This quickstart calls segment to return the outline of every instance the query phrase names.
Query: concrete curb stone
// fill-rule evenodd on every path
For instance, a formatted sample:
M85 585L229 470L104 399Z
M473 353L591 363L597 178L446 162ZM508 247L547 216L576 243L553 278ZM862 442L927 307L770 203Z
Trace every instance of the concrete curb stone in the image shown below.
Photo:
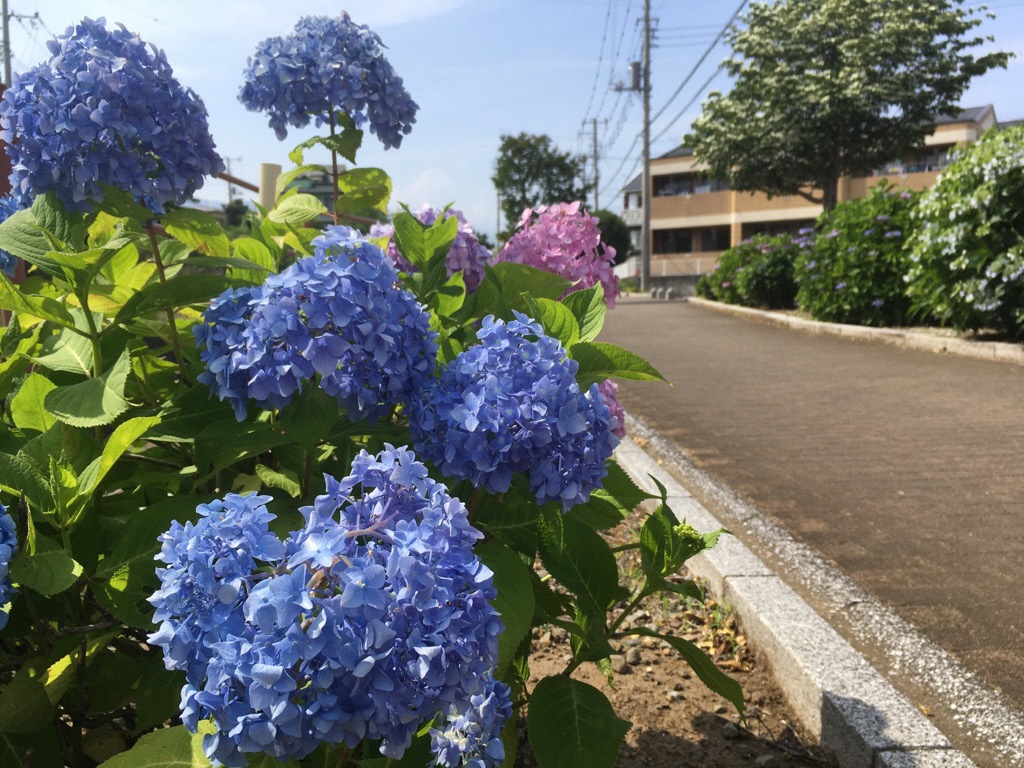
M738 315L751 317L807 332L840 336L859 340L882 342L905 348L1024 365L1024 346L1005 342L978 342L952 337L937 336L910 330L887 328L879 328L815 321L779 312L762 310L717 302L697 297L688 297L686 301L705 307Z
M798 595L735 537L723 537L715 548L688 561L691 573L707 580L714 594L733 605L752 644L767 658L775 676L797 718L836 757L841 768L923 768L937 767L970 768L975 764L950 744L949 740ZM667 488L669 504L677 516L702 531L722 528L716 518L632 440L624 440L615 452L618 463L643 486L648 475L655 476Z

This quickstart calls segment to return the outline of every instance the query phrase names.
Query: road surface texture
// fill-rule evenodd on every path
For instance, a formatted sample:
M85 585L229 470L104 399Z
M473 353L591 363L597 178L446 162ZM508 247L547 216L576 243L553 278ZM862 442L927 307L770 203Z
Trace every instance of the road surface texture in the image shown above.
M745 498L971 670L1016 708L1024 711L1024 373L1019 365L963 358L829 336L807 334L683 302L628 297L610 314L601 340L624 346L648 359L672 383L620 382L620 397L626 409L684 452L692 462Z

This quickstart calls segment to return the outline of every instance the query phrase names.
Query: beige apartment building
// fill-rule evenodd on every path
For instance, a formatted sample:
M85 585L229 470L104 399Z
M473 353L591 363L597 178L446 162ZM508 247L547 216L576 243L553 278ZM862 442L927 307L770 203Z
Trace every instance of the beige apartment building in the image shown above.
M812 225L823 208L797 195L770 197L762 193L741 192L729 189L725 183L706 177L700 162L688 147L680 147L651 160L651 251L650 272L653 284L692 282L698 276L714 269L723 250L756 234L796 233L801 229ZM895 185L913 189L923 189L933 184L941 170L948 164L950 151L976 141L987 130L997 124L992 104L964 110L954 117L938 118L935 129L919 153L890 163L868 174L840 179L839 201L863 197L870 188L884 179ZM643 201L641 176L624 187L622 216L631 229L635 248L639 248ZM619 276L639 275L639 258L633 258Z

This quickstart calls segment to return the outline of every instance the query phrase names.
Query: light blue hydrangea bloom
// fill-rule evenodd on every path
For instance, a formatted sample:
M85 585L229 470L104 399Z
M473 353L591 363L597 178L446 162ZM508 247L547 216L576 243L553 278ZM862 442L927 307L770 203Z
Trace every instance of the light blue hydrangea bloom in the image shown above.
M429 316L411 293L399 287L397 272L381 250L349 227L331 226L313 242L315 253L268 279L262 287L227 291L213 302L194 331L201 358L208 368L197 378L231 403L239 420L245 417L250 398L262 407L283 408L306 382L318 377L320 387L346 408L351 419L377 419L396 405L413 399L433 374L437 349L435 333L429 329Z
M6 626L9 619L7 607L16 591L12 585L9 572L9 563L18 552L17 536L15 521L7 512L7 508L0 504L0 631Z
M16 197L35 197L51 191L71 210L88 211L103 197L102 184L124 189L154 212L161 213L167 204L180 204L192 197L205 177L225 170L209 133L206 110L201 99L175 79L163 52L149 46L122 26L107 31L104 19L85 19L47 44L52 58L25 73L15 74L0 103L0 135L12 160L12 187Z
M404 136L411 132L418 108L384 54L380 38L366 26L355 24L345 11L338 17L305 17L298 22L293 33L286 37L273 37L262 41L249 61L239 99L249 110L267 112L271 126L282 141L287 135L287 126L304 127L313 119L318 127L328 122L333 111L341 111L352 117L358 128L366 124L386 148L399 147Z
M182 695L182 722L195 733L200 722L212 717L218 731L204 738L205 753L218 764L243 766L248 753L261 752L283 760L305 757L322 742L356 747L364 738L379 741L382 754L399 759L420 727L442 714L475 738L472 756L481 755L480 766L497 766L501 761L494 739L509 715L508 691L492 681L502 623L491 604L495 596L492 573L476 557L472 547L482 536L469 522L466 507L430 478L410 450L388 446L376 456L362 451L343 480L327 477L326 493L301 510L307 524L282 542L268 532L267 497L230 495L200 509L198 523L176 524L163 536L161 589L151 597L160 627L149 639L163 650L167 667L187 672ZM452 746L436 742L450 756Z
M617 423L594 383L585 393L576 382L577 363L568 358L560 342L544 334L540 325L518 312L515 320L507 323L487 316L477 334L480 343L460 353L410 408L410 423L417 451L437 465L446 476L467 480L494 493L508 490L514 473L526 472L538 503L559 499L564 510L587 500L606 474L605 463L619 442L613 431Z

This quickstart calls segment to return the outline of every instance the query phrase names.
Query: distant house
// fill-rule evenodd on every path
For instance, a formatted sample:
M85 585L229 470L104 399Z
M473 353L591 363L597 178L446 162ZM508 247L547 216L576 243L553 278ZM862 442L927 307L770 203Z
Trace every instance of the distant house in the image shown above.
M722 251L756 234L794 233L813 224L823 208L797 195L777 196L769 199L766 194L734 191L724 182L706 177L702 165L691 149L681 146L651 161L652 198L650 215L651 243L650 273L652 278L694 276L714 270ZM976 141L988 129L997 125L994 108L987 105L963 110L958 115L937 118L935 131L926 139L924 147L915 155L898 159L867 174L841 178L839 188L839 201L865 196L869 189L884 178L893 184L912 189L923 189L931 186L948 162L951 151ZM630 227L634 244L639 250L642 213L642 176L637 176L622 189L623 207L620 215ZM635 258L627 269L629 275L639 274L639 261Z

